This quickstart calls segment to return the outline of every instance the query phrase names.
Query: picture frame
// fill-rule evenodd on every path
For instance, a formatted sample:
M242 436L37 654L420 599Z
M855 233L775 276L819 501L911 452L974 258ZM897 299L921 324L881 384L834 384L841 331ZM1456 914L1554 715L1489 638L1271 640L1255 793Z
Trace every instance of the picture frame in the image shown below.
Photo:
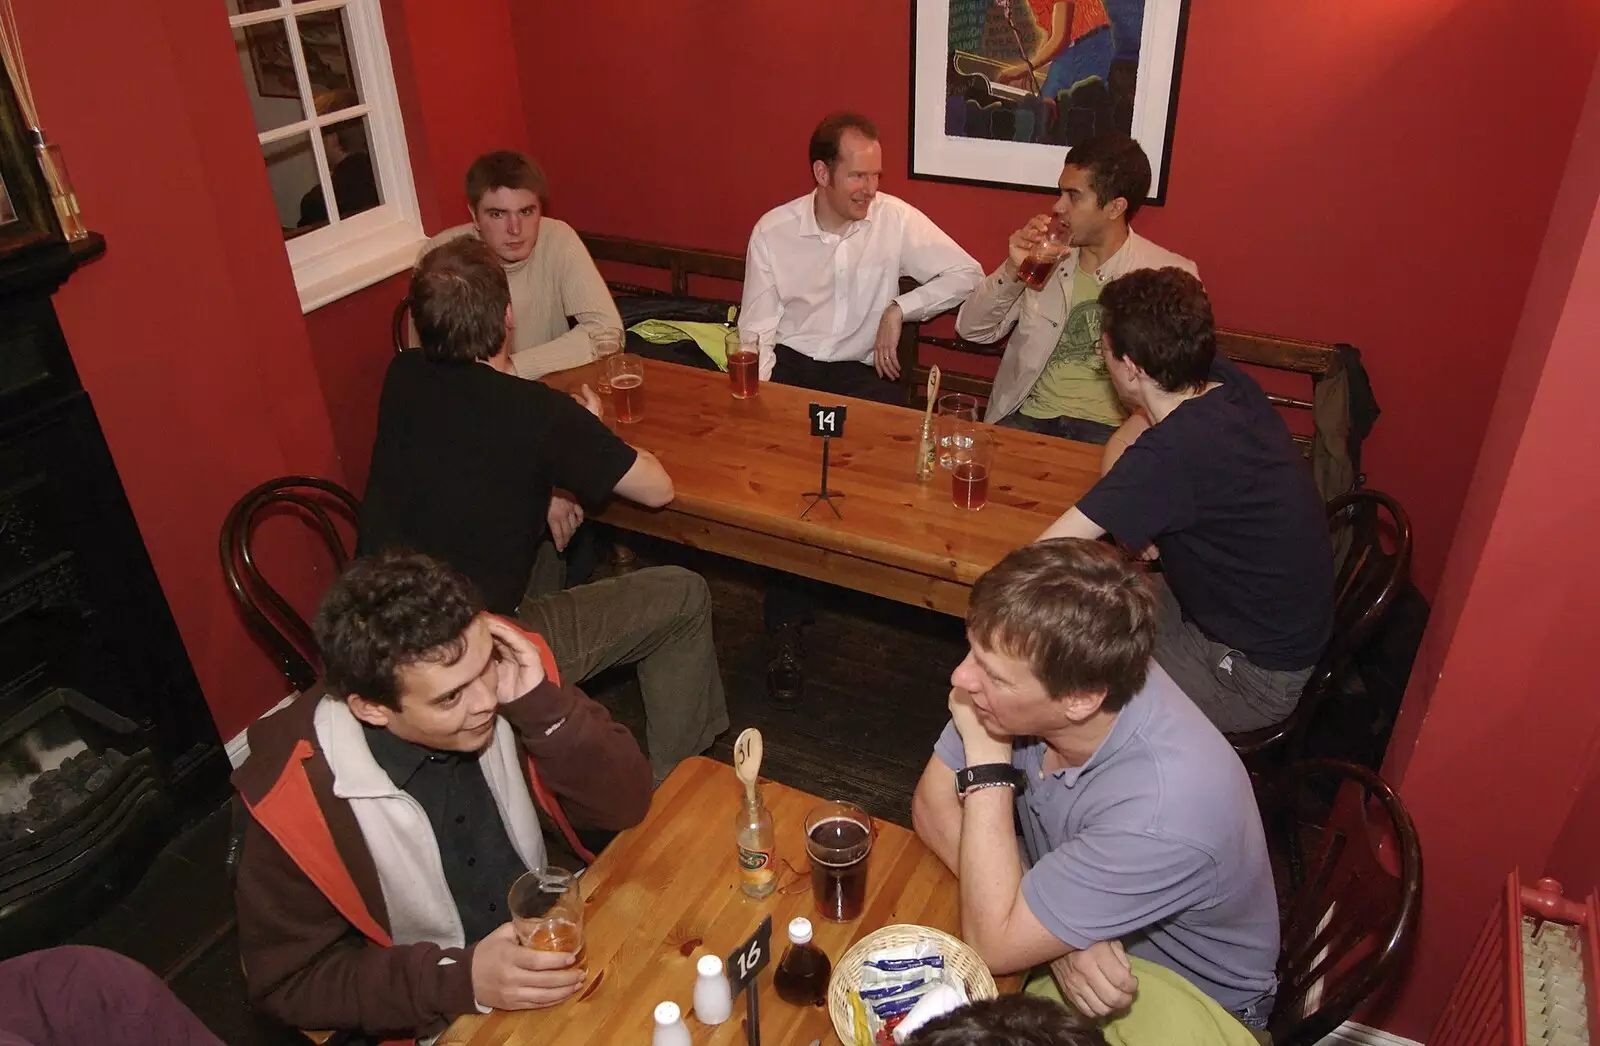
M1152 181L1147 203L1161 205L1166 195L1189 0L912 0L909 178L1055 194L1062 164L1071 146L1101 132L1120 131L1138 140L1151 161ZM1057 50L1043 62L1032 61L1053 40Z
M293 20L300 34L313 98L327 91L350 89L353 85L353 67L341 8L328 11L299 15ZM299 91L284 20L246 26L244 32L258 94L264 97L299 98Z
M64 243L60 225L9 72L0 66L0 257L7 261L20 252L52 243Z

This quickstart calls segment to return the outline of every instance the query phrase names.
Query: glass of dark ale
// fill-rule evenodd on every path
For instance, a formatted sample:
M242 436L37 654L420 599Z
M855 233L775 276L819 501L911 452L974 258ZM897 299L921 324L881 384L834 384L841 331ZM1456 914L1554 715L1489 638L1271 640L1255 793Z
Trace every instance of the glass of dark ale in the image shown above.
M806 845L811 865L813 893L818 912L825 919L841 922L854 920L862 914L866 893L868 860L873 840L872 819L863 811L850 803L826 802L812 810L805 819Z
M954 507L975 511L985 507L994 453L993 437L986 429L974 424L958 430L957 445L954 449L952 469L952 495Z
M612 403L616 421L625 424L637 422L642 418L644 373L643 358L632 353L617 353L601 361L602 381L610 386L612 393Z
M1042 290L1047 284L1057 264L1070 250L1070 230L1059 217L1053 216L1045 232L1019 267L1019 277L1025 285L1034 290Z
M734 328L728 330L725 339L727 366L732 395L736 399L747 399L757 397L759 390L759 356L757 335L746 333Z

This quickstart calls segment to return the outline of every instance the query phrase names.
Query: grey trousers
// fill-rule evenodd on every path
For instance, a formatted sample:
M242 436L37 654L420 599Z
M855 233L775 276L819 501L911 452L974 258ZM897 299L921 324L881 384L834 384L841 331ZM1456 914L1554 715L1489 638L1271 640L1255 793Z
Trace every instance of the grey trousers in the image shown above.
M661 566L543 594L532 588L519 605L516 617L548 642L564 681L579 683L616 664L635 664L646 715L645 748L658 783L683 759L704 751L729 725L724 692L713 643L710 594L706 583L697 573L675 566Z
M1292 713L1313 668L1288 671L1264 669L1250 662L1241 652L1209 638L1192 622L1184 620L1178 601L1163 578L1152 575L1160 602L1154 658L1220 731L1230 733L1256 729L1279 723Z

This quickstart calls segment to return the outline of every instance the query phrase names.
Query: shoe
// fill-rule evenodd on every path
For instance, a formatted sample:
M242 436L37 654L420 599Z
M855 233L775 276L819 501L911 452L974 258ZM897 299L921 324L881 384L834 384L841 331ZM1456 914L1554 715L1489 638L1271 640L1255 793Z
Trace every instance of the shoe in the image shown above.
M768 696L778 707L793 707L803 695L804 681L804 648L801 627L797 624L780 626L776 634L778 651L776 655L769 663L767 677Z

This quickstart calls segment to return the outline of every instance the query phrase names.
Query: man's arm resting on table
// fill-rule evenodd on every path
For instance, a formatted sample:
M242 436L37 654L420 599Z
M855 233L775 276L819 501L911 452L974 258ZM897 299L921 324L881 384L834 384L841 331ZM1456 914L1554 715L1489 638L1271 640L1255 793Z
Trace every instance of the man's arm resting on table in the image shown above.
M1076 506L1069 509L1043 532L1037 540L1065 537L1096 539L1105 534L1106 530L1082 513Z
M759 380L769 380L775 365L775 336L783 313L783 303L777 287L770 249L761 230L753 231L748 247L738 322L740 333L758 337Z
M669 503L676 496L671 478L655 456L646 450L636 448L637 457L634 463L617 483L614 489L617 494L646 507L659 508Z
M958 880L962 936L996 974L1014 972L1056 959L1073 949L1044 926L1029 907L1021 892L1023 869L1013 822L1015 792L1007 786L972 790L961 803Z
M954 770L936 755L931 757L915 790L912 803L912 819L915 832L927 847L954 873L959 873L959 850L962 812L960 799L956 792Z

